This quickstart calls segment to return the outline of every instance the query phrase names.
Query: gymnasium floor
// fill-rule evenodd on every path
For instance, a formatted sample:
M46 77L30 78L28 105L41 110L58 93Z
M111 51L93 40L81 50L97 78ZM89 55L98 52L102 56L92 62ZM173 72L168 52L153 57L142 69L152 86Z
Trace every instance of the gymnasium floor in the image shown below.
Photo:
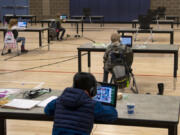
M93 40L99 43L106 43L110 42L110 35L118 29L122 27L131 27L131 24L105 24L105 27L100 28L99 24L85 24L84 36L80 38L74 38L75 33L76 35L75 26L68 24L62 24L66 29L65 40L61 41L51 41L49 52L47 46L38 49L39 42L38 41L38 33L25 32L18 35L26 37L26 47L29 51L28 53L15 57L15 52L2 56L0 54L0 88L25 88L29 89L42 87L43 88L50 88L56 90L63 90L64 88L72 85L72 79L74 74L78 71L77 58L77 47L84 44L89 43ZM163 82L165 86L164 95L180 96L180 82L178 78L175 84L176 88L174 90L173 68L173 55L167 54L146 54L135 54L133 64L132 66L140 93L142 94L147 93L156 94L158 91L156 83ZM51 135L52 122L24 121L8 120L7 135ZM154 135L152 134L165 135L169 133L164 129L159 129L136 127L117 126L105 125L96 125L95 123L92 135L145 135ZM102 81L103 71L103 53L92 53L92 58L91 60L92 64L91 71L96 77L98 81ZM139 40L132 44L141 44L145 43L152 44L169 44L169 35L165 34L153 34L154 42L147 40L150 34L138 34L137 39ZM175 32L174 39L174 44L180 44L180 25L179 29L175 24L174 28ZM82 70L88 72L87 63L87 56L83 56L82 59L83 63ZM43 32L43 45L47 45L47 33ZM0 50L2 50L3 44L3 35L0 31ZM160 28L170 28L170 25L160 25ZM123 92L132 93L127 87ZM40 24L29 26L32 27L40 27ZM66 37L67 33L71 37ZM155 24L154 27L158 27ZM179 78L179 70L178 72L178 76ZM178 129L180 130L180 125Z

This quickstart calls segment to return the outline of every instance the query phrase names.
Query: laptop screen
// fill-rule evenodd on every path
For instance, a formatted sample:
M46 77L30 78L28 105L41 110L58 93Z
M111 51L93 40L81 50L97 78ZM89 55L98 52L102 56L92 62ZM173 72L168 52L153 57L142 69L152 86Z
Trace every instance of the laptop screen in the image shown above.
M105 83L99 82L98 81L97 90L97 94L94 98L93 96L93 99L102 103L103 104L110 105L116 107L117 90L118 89L116 85L112 84Z
M18 22L18 27L22 27L26 28L27 26L27 22Z
M121 44L126 45L130 47L132 47L132 36L121 36L120 38Z
M62 20L63 20L68 18L64 15L61 15L60 18Z

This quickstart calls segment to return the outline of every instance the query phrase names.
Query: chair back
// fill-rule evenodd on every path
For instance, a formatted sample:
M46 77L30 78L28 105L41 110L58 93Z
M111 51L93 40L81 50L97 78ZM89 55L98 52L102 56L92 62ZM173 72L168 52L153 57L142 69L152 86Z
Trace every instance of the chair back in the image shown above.
M86 18L87 17L91 16L91 9L89 8L83 8L83 14Z
M147 15L139 15L138 19L139 21L140 29L150 29L150 24L152 20L152 18Z

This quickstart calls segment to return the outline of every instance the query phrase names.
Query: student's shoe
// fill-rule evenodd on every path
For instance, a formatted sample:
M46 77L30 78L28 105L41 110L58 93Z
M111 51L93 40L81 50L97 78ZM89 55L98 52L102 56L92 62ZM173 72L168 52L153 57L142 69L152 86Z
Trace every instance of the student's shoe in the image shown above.
M8 49L8 53L11 53L11 49Z
M27 50L23 49L25 50L21 50L21 53L27 53L29 51Z
M21 46L21 53L27 53L29 51L25 49L24 46Z

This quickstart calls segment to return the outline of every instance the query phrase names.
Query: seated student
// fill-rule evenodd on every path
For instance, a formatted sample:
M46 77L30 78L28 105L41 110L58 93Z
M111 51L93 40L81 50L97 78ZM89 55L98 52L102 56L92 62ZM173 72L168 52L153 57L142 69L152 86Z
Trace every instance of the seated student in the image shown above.
M9 23L8 29L11 30L12 30L12 32L14 36L14 38L15 38L17 42L22 42L21 49L21 53L26 53L29 51L25 49L25 37L18 37L18 33L17 29L19 28L20 29L17 25L18 23L17 19L11 19ZM11 53L11 51L9 48L8 52Z
M55 25L57 34L57 40L63 40L63 36L64 36L66 30L64 30L66 29L62 27L61 23L66 20L62 20L60 19L60 15L58 15L60 14L56 15L56 27ZM61 32L62 32L60 36L59 38L60 31Z
M113 67L115 66L114 63L112 63L111 52L116 51L119 49L123 50L124 52L126 63L129 67L132 65L133 60L133 56L132 49L129 47L125 46L120 43L120 35L117 33L113 33L111 36L111 43L107 48L103 58L104 62L103 60L104 64L104 71L103 82L108 82L108 76L109 72L111 72Z
M92 130L94 121L100 122L104 122L109 123L115 121L117 118L117 112L115 108L111 106L103 105L99 102L96 101L91 98L96 95L97 90L96 89L96 80L95 78L92 74L88 73L82 72L80 73L76 73L74 77L73 83L73 87L69 87L65 89L61 96L54 100L49 103L48 104L45 108L45 114L48 115L54 116L54 122L52 135L90 135L90 134Z

